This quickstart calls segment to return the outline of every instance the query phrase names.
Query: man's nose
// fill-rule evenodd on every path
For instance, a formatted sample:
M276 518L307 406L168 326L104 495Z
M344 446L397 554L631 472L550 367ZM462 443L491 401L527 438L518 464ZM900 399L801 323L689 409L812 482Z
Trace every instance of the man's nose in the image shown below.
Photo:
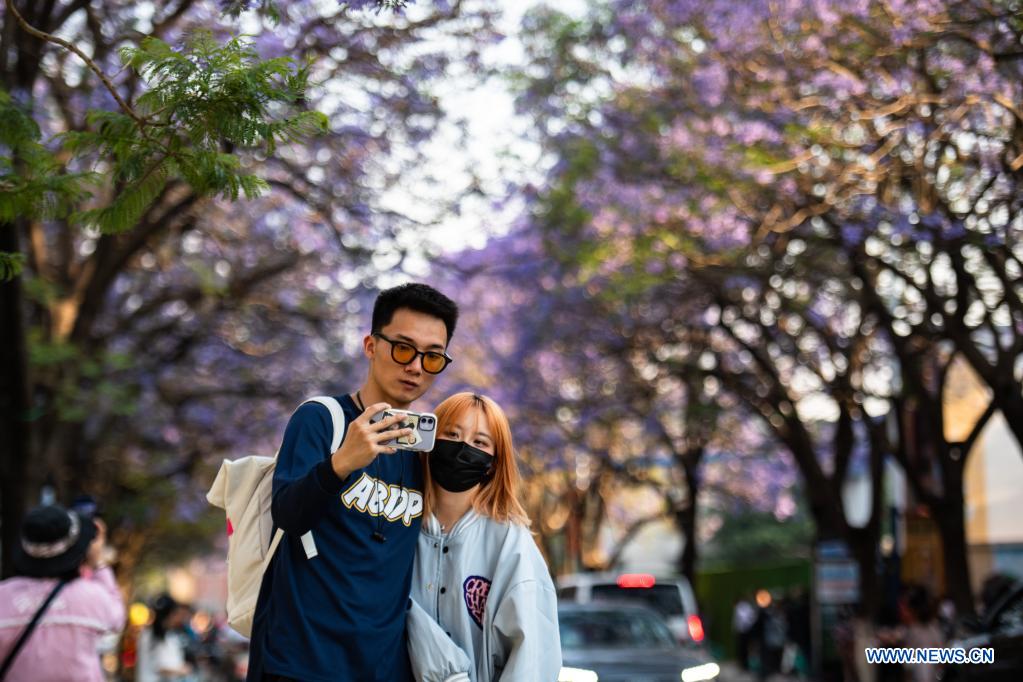
M423 371L422 364L422 359L423 359L421 355L416 355L410 363L404 365L405 371L418 374Z

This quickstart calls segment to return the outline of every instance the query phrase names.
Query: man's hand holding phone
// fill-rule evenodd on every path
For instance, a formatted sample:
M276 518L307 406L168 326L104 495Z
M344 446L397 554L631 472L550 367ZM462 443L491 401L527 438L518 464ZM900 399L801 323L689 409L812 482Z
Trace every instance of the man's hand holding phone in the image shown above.
M348 477L351 473L367 466L380 454L394 454L398 449L384 444L397 438L410 436L414 431L409 428L389 430L404 420L404 415L399 414L371 423L370 418L383 411L391 408L388 403L377 403L367 407L365 411L351 423L340 447L332 454L331 463L335 474L343 480Z
M412 435L403 437L396 434L392 441L388 441L389 445L411 451L428 452L433 449L435 440L437 419L433 413L425 412L421 413L405 410L386 410L373 416L370 421L373 423L397 415L404 415L405 422L398 425L412 430ZM391 429L397 431L397 426Z

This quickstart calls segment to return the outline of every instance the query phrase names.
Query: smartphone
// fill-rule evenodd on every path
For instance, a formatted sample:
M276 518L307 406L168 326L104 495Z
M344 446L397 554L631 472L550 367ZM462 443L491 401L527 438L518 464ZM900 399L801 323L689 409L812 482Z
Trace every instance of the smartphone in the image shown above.
M422 413L397 409L389 409L378 413L369 420L371 424L393 415L404 415L404 420L392 426L389 430L412 428L413 432L409 435L383 443L389 446L407 450L428 452L433 449L435 442L437 419L435 414L427 412Z

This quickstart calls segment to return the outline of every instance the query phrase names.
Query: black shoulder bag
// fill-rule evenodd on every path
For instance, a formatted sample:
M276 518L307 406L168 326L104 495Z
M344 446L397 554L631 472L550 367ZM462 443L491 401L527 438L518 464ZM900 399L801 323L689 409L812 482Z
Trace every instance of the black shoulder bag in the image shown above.
M66 585L67 581L61 579L49 594L20 635L0 666L0 680L3 680L18 654L41 619L45 612L57 595L60 590Z

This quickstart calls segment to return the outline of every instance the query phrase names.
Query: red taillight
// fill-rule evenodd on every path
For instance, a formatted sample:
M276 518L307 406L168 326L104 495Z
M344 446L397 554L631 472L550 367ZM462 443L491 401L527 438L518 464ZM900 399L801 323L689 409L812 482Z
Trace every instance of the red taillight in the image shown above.
M700 617L696 615L690 615L687 619L688 628L691 639L695 642L702 642L705 635L703 626Z
M654 586L656 582L654 576L647 574L622 574L617 579L617 585L621 588L650 588Z

